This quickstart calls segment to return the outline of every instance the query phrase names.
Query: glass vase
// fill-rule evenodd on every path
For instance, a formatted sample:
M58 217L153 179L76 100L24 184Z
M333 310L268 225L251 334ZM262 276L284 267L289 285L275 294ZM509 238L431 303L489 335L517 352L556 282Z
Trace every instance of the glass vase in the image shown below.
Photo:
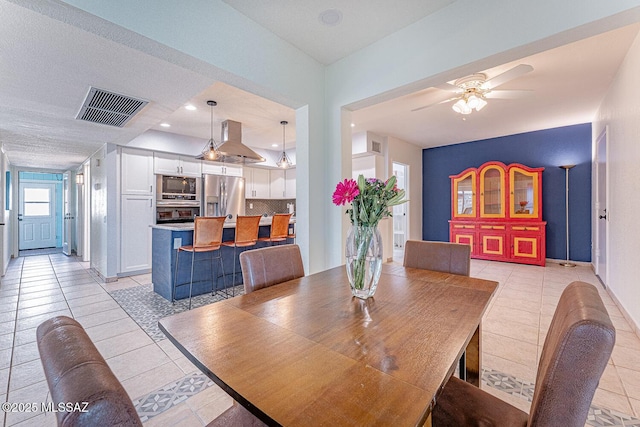
M347 235L345 252L346 256L346 267L352 293L356 297L363 299L371 298L375 293L380 276L382 267L383 248L381 236L377 226L352 225L349 230Z

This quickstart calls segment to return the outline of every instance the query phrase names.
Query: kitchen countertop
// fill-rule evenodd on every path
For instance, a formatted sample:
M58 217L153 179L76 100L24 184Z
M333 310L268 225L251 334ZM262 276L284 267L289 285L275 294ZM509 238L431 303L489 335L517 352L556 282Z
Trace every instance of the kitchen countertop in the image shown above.
M150 226L151 228L168 230L177 231L190 231L194 229L194 225L193 221L188 223L179 223L159 224L155 224ZM259 226L270 226L272 221L272 216L269 216L261 218ZM224 223L224 228L235 228L237 222L233 221L228 221ZM292 217L289 223L296 223L296 218Z

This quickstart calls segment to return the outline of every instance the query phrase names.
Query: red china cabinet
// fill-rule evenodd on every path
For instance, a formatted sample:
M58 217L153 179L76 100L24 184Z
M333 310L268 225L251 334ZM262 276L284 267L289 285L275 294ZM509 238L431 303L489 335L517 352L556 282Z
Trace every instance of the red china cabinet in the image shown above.
M471 244L473 258L540 265L545 266L545 232L546 222L542 220L542 173L545 168L532 168L516 163L508 165L495 161L490 161L477 168L468 168L459 174L450 176L452 188L452 218L450 222L450 242Z

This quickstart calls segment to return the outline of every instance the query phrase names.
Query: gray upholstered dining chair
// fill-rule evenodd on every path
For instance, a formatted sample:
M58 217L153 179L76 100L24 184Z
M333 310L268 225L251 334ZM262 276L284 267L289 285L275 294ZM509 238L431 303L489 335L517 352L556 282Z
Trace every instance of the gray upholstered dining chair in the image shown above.
M247 251L240 254L240 261L243 279L245 294L273 285L304 276L304 269L299 246L294 244L261 248Z
M464 244L441 242L409 240L405 242L404 260L403 265L406 267L431 270L469 276L470 272L470 260L471 246Z
M545 426L581 427L585 425L590 405L601 376L611 355L615 341L615 330L597 290L593 285L583 282L573 282L562 293L546 338L539 363L531 409L528 414L476 387L454 377L450 379L437 399L432 414L433 426L517 426L540 427Z

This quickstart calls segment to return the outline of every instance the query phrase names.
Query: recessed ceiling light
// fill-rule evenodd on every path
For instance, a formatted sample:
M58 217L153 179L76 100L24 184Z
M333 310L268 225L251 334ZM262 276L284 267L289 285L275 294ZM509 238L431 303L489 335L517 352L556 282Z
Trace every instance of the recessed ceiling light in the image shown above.
M319 14L318 18L321 23L326 26L330 26L330 27L338 25L342 22L342 16L343 16L341 11L337 9L327 9Z
M197 109L194 105L190 104L188 104L185 106L185 110L186 109L190 111L193 111Z
M169 123L161 123L160 126L163 127L167 128L171 126Z
M274 143L270 146L274 147L278 147L278 144L276 143Z
M355 123L351 123L351 127L354 128L355 127Z

